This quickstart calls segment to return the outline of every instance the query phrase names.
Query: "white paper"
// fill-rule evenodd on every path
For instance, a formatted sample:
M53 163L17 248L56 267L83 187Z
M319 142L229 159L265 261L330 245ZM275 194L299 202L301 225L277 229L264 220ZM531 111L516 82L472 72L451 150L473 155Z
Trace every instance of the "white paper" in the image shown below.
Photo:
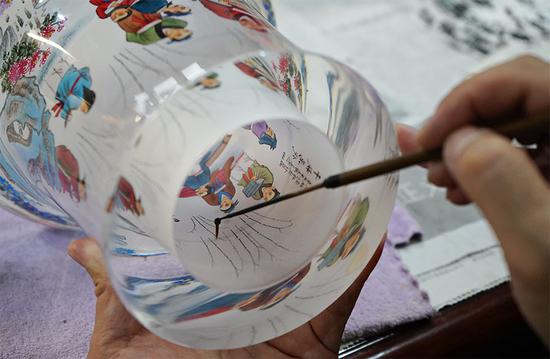
M456 303L486 289L499 284L509 279L509 273L500 246L488 224L484 220L480 220L400 250L401 257L408 266L413 276L417 278L421 287L428 293L432 304L436 309L440 309L448 305Z
M456 27L463 38L472 26L466 16L512 33L516 26L512 18L506 14L506 8L512 9L513 15L519 17L526 23L534 16L528 6L517 0L505 0L491 1L495 8L486 8L468 1L396 0L348 0L344 1L322 0L273 0L280 31L302 48L331 56L355 68L375 86L388 106L394 119L411 124L416 124L430 116L437 104L452 87L459 83L469 74L523 53L532 53L550 59L550 40L538 34L538 30L521 24L532 39L530 43L516 39L509 35L504 37L505 45L488 45L490 52L487 56L466 48L455 49L464 44L454 42L440 30L441 24L449 23ZM469 12L460 19L455 18L441 5L446 3L451 4L466 3L470 7ZM550 1L540 0L532 2L546 14L547 21L550 21ZM426 25L425 12L433 16L433 26ZM487 36L488 41L496 42L496 35ZM476 26L473 31L482 32Z

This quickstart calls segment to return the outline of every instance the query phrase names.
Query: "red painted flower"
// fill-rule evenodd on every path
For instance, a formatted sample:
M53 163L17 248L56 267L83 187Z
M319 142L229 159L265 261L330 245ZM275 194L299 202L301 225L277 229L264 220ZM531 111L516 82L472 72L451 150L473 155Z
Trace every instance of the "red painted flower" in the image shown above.
M286 56L284 56L280 58L279 65L279 69L281 73L285 73L288 72L289 66L289 58Z

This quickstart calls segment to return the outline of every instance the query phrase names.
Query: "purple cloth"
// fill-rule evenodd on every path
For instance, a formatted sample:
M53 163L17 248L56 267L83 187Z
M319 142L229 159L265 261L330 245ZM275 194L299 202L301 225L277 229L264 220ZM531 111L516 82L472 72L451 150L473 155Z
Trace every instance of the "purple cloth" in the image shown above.
M420 227L414 218L404 209L400 207L396 207L388 227L388 237L378 264L367 281L358 299L345 329L343 340L347 342L381 331L389 327L429 317L434 314L434 309L430 303L427 294L420 289L416 280L405 267L394 246L407 243L413 238L421 234Z
M95 301L93 284L84 270L65 253L70 240L81 237L82 233L55 231L17 217L0 209L0 358L85 358L94 322ZM345 339L352 339L388 326L428 316L433 310L426 297L416 286L413 278L404 269L393 247L393 243L402 243L419 231L418 227L405 211L397 210L390 224L389 239L378 265L366 284L346 328Z
M388 226L388 240L394 247L408 243L414 238L420 236L422 232L418 223L408 212L406 209L396 206L393 213L392 217Z
M93 284L85 271L66 254L67 246L73 238L81 237L82 233L52 230L0 210L0 358L72 358L85 358L94 321L95 309L95 298Z

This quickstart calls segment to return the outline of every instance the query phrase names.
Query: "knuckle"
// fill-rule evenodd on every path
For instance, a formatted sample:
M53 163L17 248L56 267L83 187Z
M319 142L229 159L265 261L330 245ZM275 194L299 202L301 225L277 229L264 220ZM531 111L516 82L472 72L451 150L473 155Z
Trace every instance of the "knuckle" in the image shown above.
M470 96L474 98L483 98L485 94L494 93L502 88L503 83L506 79L499 74L497 75L495 71L490 71L481 73L471 78L469 83L468 90Z
M67 253L72 257L74 258L78 252L78 248L79 246L77 242L76 241L72 241L69 245L67 249Z
M464 83L470 95L473 97L480 95L501 91L506 88L507 84L513 80L517 79L518 75L528 73L535 71L540 71L540 69L549 65L541 59L532 55L522 55L506 63L499 65L480 73L476 74L470 78Z
M95 289L95 294L96 298L98 298L102 296L103 294L107 292L111 289L110 284L107 280L101 279L100 280L96 280L94 281Z
M544 61L537 57L533 55L529 54L525 55L522 55L517 57L513 60L512 61L513 63L519 66L524 66L533 67L537 66L537 67L544 63Z

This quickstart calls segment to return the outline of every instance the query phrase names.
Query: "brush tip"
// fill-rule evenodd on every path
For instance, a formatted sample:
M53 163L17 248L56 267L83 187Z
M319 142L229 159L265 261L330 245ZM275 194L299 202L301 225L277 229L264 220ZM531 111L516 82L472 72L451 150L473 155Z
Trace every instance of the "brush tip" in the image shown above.
M216 218L214 221L215 225L215 234L216 240L219 236L219 228L221 223L221 219L220 218Z

